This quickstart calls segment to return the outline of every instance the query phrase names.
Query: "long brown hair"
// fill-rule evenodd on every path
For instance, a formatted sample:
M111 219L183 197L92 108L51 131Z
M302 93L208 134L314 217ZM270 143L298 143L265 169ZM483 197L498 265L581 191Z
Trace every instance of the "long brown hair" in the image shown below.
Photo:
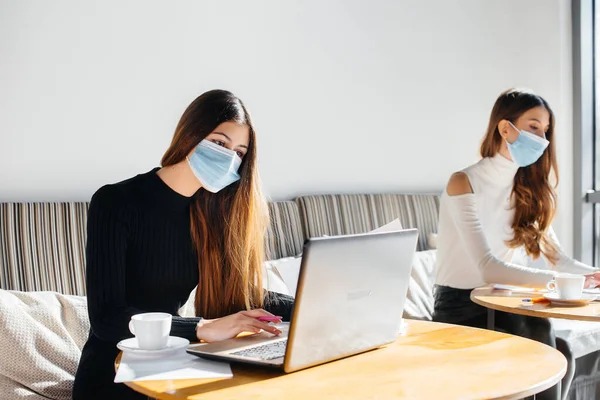
M239 169L240 180L214 194L202 189L195 194L190 208L191 234L197 256L199 272L199 281L195 299L196 315L208 318L216 318L240 311L263 306L264 296L262 285L262 265L264 257L264 237L268 221L268 212L260 186L257 166L256 133L249 114L241 100L228 91L212 90L201 95L190 104L180 119L170 146L162 158L162 166L174 165L180 162L207 136L220 124L229 121L248 126L250 134L248 150Z
M500 149L503 140L498 129L498 124L503 120L507 120L514 124L519 117L527 111L536 107L544 107L550 115L550 122L546 135L549 145L539 160L529 166L519 168L515 176L512 193L515 207L515 213L512 225L514 237L507 242L507 246L515 248L523 246L528 254L537 259L542 253L550 262L556 262L558 258L558 249L549 237L547 232L554 217L557 206L557 197L555 189L558 184L558 170L554 140L555 126L555 116L547 102L541 97L527 90L510 89L499 96L492 110L487 131L480 148L481 157L494 157ZM550 182L554 174L554 183Z

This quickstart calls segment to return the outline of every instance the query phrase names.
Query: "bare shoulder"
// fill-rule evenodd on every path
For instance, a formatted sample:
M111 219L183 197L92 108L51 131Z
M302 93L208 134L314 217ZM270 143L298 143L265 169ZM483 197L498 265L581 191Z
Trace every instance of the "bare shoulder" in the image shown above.
M468 176L463 172L455 172L451 177L447 185L447 193L451 196L455 196L464 194L473 193L473 190L470 183Z

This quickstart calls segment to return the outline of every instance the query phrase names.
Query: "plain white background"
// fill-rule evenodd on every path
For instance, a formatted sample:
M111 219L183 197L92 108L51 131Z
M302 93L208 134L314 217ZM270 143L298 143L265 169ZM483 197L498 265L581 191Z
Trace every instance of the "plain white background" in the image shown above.
M204 1L112 0L85 2L75 0L0 0L0 201L85 201L104 183L117 182L157 166L183 110L198 94L213 88L229 89L242 98L252 112L259 135L260 166L266 192L274 200L289 199L302 194L346 192L404 192L441 191L451 173L478 160L478 146L497 94L512 86L528 86L546 98L557 112L560 171L562 175L560 212L554 225L567 250L571 249L572 223L571 44L569 0L369 0Z

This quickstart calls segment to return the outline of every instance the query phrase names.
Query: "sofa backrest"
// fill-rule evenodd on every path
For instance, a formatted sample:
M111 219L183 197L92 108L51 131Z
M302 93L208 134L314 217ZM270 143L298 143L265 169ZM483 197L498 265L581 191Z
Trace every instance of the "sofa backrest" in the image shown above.
M88 203L80 202L78 203L0 203L0 289L28 291L54 291L66 294L85 295L85 246Z
M52 291L72 295L85 295L85 253L87 214L89 203L85 202L75 203L0 203L0 289L26 291ZM266 253L271 259L294 256L301 253L304 240L297 204L292 201L269 203L271 223L266 236Z
M417 250L427 250L427 238L429 234L437 232L439 208L439 196L431 194L344 194L342 195L321 195L303 196L296 199L299 209L304 231L305 237L318 237L326 235L338 235L364 233L377 228L399 218L403 228L416 228L420 231Z
M267 230L266 243L266 250L267 258L271 260L301 255L304 242L304 236L299 211L296 202L292 201L269 202L270 225Z
M73 202L68 203L0 203L0 289L27 291L54 291L65 294L85 295L85 250L88 202ZM277 259L300 255L305 238L331 235L364 233L399 218L404 228L417 228L420 232L418 250L425 250L427 234L436 232L438 219L439 199L436 195L373 194L369 195L323 195L299 197L296 201L273 202L269 204L271 223L266 234L266 252L269 259Z

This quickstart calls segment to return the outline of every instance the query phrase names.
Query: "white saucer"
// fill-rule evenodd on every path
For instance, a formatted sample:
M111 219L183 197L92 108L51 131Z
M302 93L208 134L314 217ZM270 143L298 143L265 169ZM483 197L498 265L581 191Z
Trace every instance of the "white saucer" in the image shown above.
M584 294L585 293L590 294L600 295L600 289L599 287L595 287L597 288L583 289Z
M117 344L117 348L125 352L129 352L138 355L162 355L174 352L175 351L184 348L189 344L189 340L180 337L170 336L168 339L167 345L165 348L154 350L148 350L140 348L136 337L126 339L121 341Z
M597 296L592 294L584 293L580 299L565 299L559 298L557 293L553 292L551 293L547 293L543 295L546 299L550 300L552 304L563 306L582 306L587 304L595 300Z

